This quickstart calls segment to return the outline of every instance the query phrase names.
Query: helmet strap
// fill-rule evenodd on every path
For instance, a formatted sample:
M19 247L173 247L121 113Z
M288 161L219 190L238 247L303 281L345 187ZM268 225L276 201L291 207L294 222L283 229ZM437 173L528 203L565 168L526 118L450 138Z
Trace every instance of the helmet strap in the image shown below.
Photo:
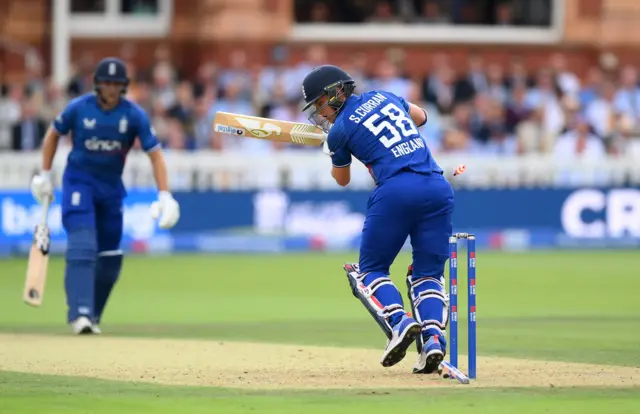
M328 106L336 110L336 114L340 113L347 99L352 95L355 88L353 84L349 83L350 84L342 84L334 87L327 90L328 100Z

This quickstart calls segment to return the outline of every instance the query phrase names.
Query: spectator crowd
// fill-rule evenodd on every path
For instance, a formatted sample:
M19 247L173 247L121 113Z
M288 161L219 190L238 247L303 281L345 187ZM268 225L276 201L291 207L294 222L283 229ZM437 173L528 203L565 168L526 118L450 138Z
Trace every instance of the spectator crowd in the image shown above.
M411 24L426 24L510 26L551 26L554 0L392 0L294 0L296 22L311 24L342 23Z
M320 64L331 63L343 66L357 81L357 91L384 89L424 106L429 112L429 122L420 130L429 147L437 154L499 154L516 156L537 153L552 154L563 159L571 157L603 158L607 155L640 154L640 140L637 128L640 124L640 93L638 69L632 66L593 66L583 79L567 69L566 57L559 53L551 57L548 66L533 72L515 55L506 67L485 60L479 55L469 55L467 68L455 69L446 54L434 54L431 62L426 62L424 77L416 79L405 76L402 54L388 53L386 58L370 62L365 54L355 53L346 61L332 61L324 46L314 45L306 48L306 59L294 65L288 64L287 49L281 46L273 50L271 63L261 68L248 65L248 55L242 50L233 51L227 67L221 67L212 61L203 63L193 78L184 77L173 62L169 49L161 46L156 50L154 63L148 68L136 68L131 58L136 52L128 46L123 48L121 57L127 62L132 82L126 95L147 110L160 139L167 150L191 151L205 149L217 151L274 152L286 148L313 152L310 148L221 135L212 131L212 120L216 111L226 111L308 123L306 114L301 113L301 80L310 69ZM42 77L38 68L32 68L25 84L3 85L0 100L0 150L26 151L37 149L49 123L64 107L69 99L92 90L93 59L86 57L74 64L75 74L67 85L59 85Z

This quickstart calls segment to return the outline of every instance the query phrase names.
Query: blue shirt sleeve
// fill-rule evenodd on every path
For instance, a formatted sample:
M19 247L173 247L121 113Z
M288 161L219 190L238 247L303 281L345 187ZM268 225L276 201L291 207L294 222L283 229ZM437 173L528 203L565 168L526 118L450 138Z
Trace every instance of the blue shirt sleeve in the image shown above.
M162 148L157 138L155 130L151 125L148 116L145 111L140 108L136 108L136 113L138 120L137 124L138 126L137 134L140 141L142 147L145 152L149 152L154 151Z
M408 114L410 110L409 105L409 104L404 98L397 96L397 98L401 104L404 110L407 111Z
M352 161L352 155L347 146L347 136L341 123L336 123L329 131L327 141L331 156L333 167L346 167L350 165Z
M391 92L387 91L378 90L374 90L370 92L373 93L379 93L388 97L392 97L400 103L402 107L405 111L409 112L410 108L409 107L409 103L402 97Z
M68 134L71 130L75 122L76 113L76 109L78 105L77 100L72 100L65 108L55 119L52 126L57 132L59 134L63 136Z

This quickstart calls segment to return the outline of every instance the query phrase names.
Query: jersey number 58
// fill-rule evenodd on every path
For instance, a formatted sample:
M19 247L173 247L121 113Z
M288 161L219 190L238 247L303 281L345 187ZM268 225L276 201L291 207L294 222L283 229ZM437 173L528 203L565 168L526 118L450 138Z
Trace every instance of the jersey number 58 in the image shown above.
M363 124L373 133L386 148L390 148L397 143L402 140L402 135L406 138L420 134L415 125L405 112L393 103L389 103L380 110L380 113L387 116L393 123L385 120L377 124L374 123L382 117L378 114L374 112ZM391 133L391 138L386 135L380 136L385 129Z

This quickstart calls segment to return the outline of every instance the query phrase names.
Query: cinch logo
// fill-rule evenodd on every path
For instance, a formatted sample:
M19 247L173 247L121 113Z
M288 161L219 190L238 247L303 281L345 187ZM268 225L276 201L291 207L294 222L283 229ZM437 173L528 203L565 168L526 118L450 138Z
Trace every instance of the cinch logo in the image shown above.
M562 207L561 218L563 229L569 236L587 238L620 237L640 237L640 190L634 189L618 189L607 192L591 189L575 191L566 199Z
M85 146L89 151L112 152L118 152L122 150L122 142L115 140L102 140L95 137L90 138L92 139L85 140Z

